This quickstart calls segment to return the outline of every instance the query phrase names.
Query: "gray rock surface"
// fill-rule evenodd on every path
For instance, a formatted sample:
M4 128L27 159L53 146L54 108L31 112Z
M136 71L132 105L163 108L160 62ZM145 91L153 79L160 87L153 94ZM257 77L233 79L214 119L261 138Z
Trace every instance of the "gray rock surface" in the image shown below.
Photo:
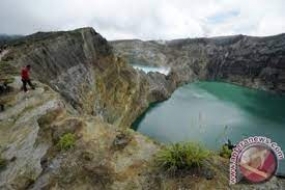
M4 63L19 69L29 63L32 67L32 76L36 79L47 84L62 95L80 114L90 114L101 117L107 122L123 127L127 127L148 107L149 101L156 101L151 94L160 90L160 82L156 84L156 80L154 73L151 78L144 74L137 71L130 66L122 59L114 56L112 48L103 37L90 27L67 32L37 33L14 42L9 47L9 52L3 58ZM162 97L160 100L165 99L172 94L167 90L160 92ZM159 75L158 78L165 78Z
M285 34L275 35L277 36L263 37L253 37L241 35L225 37L188 39L184 39L168 41L163 44L153 41L141 42L143 41L116 41L111 43L118 55L123 55L133 64L139 63L147 65L160 66L170 65L173 72L177 73L177 78L181 83L188 82L195 80L216 80L234 83L245 86L255 88L278 92L285 92ZM145 52L150 52L151 56L144 56ZM142 56L145 62L140 62Z
M33 81L38 84L36 90L25 94L19 91L21 84L19 77L12 84L13 90L7 94L5 99L6 111L0 113L0 129L1 157L8 161L6 167L0 171L0 189L67 189L71 190L100 189L112 189L116 190L135 189L278 189L284 189L284 180L275 178L263 185L237 185L232 187L228 185L228 161L214 155L210 159L209 166L215 175L203 177L189 175L173 178L165 175L154 166L154 156L161 149L161 145L142 135L126 128L148 107L149 103L163 100L171 96L172 92L181 84L198 79L219 79L221 73L225 71L230 72L232 77L224 77L233 83L232 78L240 76L246 66L237 67L235 60L232 64L238 68L234 71L225 69L222 65L217 65L222 68L215 72L217 62L209 60L212 51L217 55L225 50L226 46L242 47L243 36L204 41L190 40L174 41L163 44L155 42L152 48L160 47L165 52L157 56L149 52L146 60L153 59L158 63L167 60L166 64L172 67L171 72L166 76L159 73L145 73L135 70L122 59L114 56L112 48L107 41L91 28L85 28L68 32L37 33L13 42L8 47L9 52L0 61L1 66L5 64L18 70L27 63L32 65L33 78L42 82ZM75 141L71 149L61 150L58 144L60 140L66 133L72 133L75 137ZM279 77L281 70L276 71L273 66L262 71L262 76L269 78L277 72ZM234 55L242 54L243 50L234 50ZM267 48L258 50L272 55ZM276 44L272 42L272 47L276 55ZM278 68L284 62L279 60L276 64ZM268 87L265 83L260 82L261 86ZM250 73L242 78L251 77ZM280 56L283 61L283 49ZM143 42L139 47L146 47ZM244 60L252 60L244 56ZM281 84L276 85L278 91ZM236 61L241 57L237 56Z

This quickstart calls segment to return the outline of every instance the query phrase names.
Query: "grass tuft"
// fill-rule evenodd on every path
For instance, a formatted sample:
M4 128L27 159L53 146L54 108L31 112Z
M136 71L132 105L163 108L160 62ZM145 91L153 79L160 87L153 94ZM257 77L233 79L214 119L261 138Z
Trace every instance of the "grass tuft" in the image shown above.
M227 145L223 145L221 150L219 154L221 157L229 159L231 156L232 150L229 149Z
M187 142L185 143L178 143L167 146L167 147L159 152L156 157L156 162L160 168L161 168L166 171L171 173L175 173L180 170L195 168L200 168L205 160L209 155L209 151L203 148L200 144L191 142Z
M60 138L59 143L58 141L58 146L59 146L61 150L67 150L75 146L75 142L76 140L75 135L71 133L68 133L66 134L61 137Z

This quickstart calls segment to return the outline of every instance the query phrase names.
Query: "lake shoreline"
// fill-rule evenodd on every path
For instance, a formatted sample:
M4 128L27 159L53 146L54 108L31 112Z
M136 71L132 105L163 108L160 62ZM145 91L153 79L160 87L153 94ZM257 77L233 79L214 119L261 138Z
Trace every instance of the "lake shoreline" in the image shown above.
M157 109L157 105L159 105L159 107L163 107L163 105L172 99L173 99L173 96L176 96L177 92L178 91L184 88L187 88L188 85L193 86L201 84L210 85L222 85L229 86L234 88L233 93L238 92L242 94L244 91L250 95L251 96L256 93L259 94L259 93L271 96L279 96L279 95L268 93L264 91L260 90L245 88L242 87L237 85L221 82L208 82L210 81L204 82L199 81L197 82L190 83L182 86L177 89L168 100L162 102L154 103L151 104L148 109L133 122L132 127L133 129L138 131L144 134L145 135L149 136L149 134L146 134L145 131L140 131L140 124L145 118L146 120L149 114L150 114ZM247 108L249 110L245 110L251 113L250 114L250 115L245 117L249 117L255 119L259 119L255 117L257 116L262 116L263 115L262 121L258 121L256 125L265 121L270 123L270 122L264 119L265 118L270 116L271 117L279 118L283 115L278 115L268 116L268 113L263 113L263 111L263 107L257 109L253 107L257 104L254 99L249 99L248 103L241 106L240 107L242 108L235 108L238 107L234 105L232 109L230 104L230 108L226 108L230 110L235 110L236 117L237 118L233 118L233 121L238 123L238 117L242 120L248 119L243 117L244 111L240 113L239 114L240 110ZM211 114L205 113L203 116L203 112L200 116L196 113L195 119L196 121L199 116L204 123L204 116L207 120L207 116ZM224 130L225 126L227 126L230 128L234 128L230 125L224 125L219 127L222 134L222 130ZM227 99L227 104L223 103L219 106L224 109L229 103ZM170 117L170 115L164 116L165 117L161 116L156 115L156 120L166 117ZM244 100L245 97L241 98L237 103L241 103L245 101ZM261 97L262 102L264 102L264 98L261 94L260 98ZM194 108L189 105L189 110L194 109L196 108ZM278 101L277 103L275 101L274 106L279 106L278 105ZM277 129L282 131L283 130L279 128L279 123ZM284 96L281 96L282 100L284 98L283 102L285 99ZM248 136L250 134L245 134L244 137ZM231 95L230 91L225 92L225 93L229 93ZM154 138L159 141L160 140L156 138L151 136L153 138ZM271 109L276 110L276 108L274 107ZM154 126L152 127L156 128L155 124L153 124ZM202 128L201 130L206 130L207 133L207 130ZM224 93L221 93L220 92L219 96ZM199 100L198 96L196 101ZM234 102L230 102L231 105ZM224 119L228 119L225 116ZM239 91L242 89L241 93ZM213 105L214 107L218 105ZM223 138L226 139L226 136ZM172 102L172 104L176 104L174 103ZM253 121L251 121L251 125ZM220 100L223 100L223 96L222 99ZM198 122L195 123L199 123L199 120ZM196 107L199 108L199 106ZM234 119L236 119L237 119L236 121ZM183 103L182 106L183 108Z

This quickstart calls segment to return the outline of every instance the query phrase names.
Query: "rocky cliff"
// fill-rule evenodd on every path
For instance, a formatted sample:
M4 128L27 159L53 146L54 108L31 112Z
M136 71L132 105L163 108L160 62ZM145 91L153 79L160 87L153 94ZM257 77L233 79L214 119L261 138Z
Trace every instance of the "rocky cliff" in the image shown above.
M9 88L0 94L0 103L6 108L0 114L0 143L0 189L124 189L157 184L156 179L151 179L152 174L148 175L148 162L160 147L149 139L126 129L148 106L153 101L164 100L172 94L165 85L165 76L153 73L149 75L134 69L121 58L114 56L112 48L104 38L90 27L67 32L38 33L9 42L5 52L1 52L0 63L0 78L14 78L14 82L9 84ZM21 82L18 76L21 68L29 63L32 67L32 75L33 81L36 85L36 90L25 94L20 91ZM61 148L60 141L67 134L73 134L75 139L72 150L66 152Z
M0 78L10 77L14 79L5 91L0 91L0 102L5 108L0 114L0 189L6 190L68 189L72 190L99 189L129 190L136 189L209 189L213 188L222 189L285 189L284 180L274 178L265 185L240 185L229 187L228 182L228 161L221 158L213 153L207 161L205 173L197 176L190 172L176 177L168 176L155 166L154 157L157 152L162 149L161 145L144 136L129 129L130 124L146 109L149 103L166 99L181 82L193 80L200 77L210 76L210 74L204 74L199 69L208 67L208 64L200 64L197 71L194 63L189 64L189 71L184 69L185 75L183 79L181 69L186 67L182 61L188 57L175 58L181 61L181 67L173 65L179 62L174 61L165 62L173 67L172 72L167 76L157 73L146 74L141 71L136 71L123 59L115 56L112 48L104 38L90 27L68 32L38 33L9 43L5 53L0 55ZM32 90L27 93L20 92L21 82L18 73L21 67L27 64L32 64L33 82L36 86L36 90ZM198 57L204 63L209 60ZM168 45L177 48L176 43ZM212 173L210 180L207 172Z
M285 189L284 180L273 178L269 183L258 185L244 185L228 186L228 161L214 154L210 156L206 163L207 167L204 174L196 175L191 172L174 177L168 175L155 166L154 157L163 146L144 136L129 129L120 129L103 121L100 116L82 115L76 114L76 110L57 93L47 85L33 81L37 86L36 90L25 93L18 93L21 83L20 78L16 77L14 82L10 86L9 92L1 94L1 98L5 98L5 111L0 113L0 190L38 190L43 189L66 190L84 190L88 189L97 190L105 190L168 189L273 189ZM213 173L210 180L207 172ZM67 136L72 136L71 140Z
M280 92L285 92L285 34L281 34L276 36L266 37L251 37L242 35L226 37L188 39L168 41L163 43L154 41L143 42L141 41L118 41L112 42L117 54L126 57L131 63L135 63L157 66L162 66L169 65L172 69L172 74L176 74L176 78L180 83L189 82L196 80L216 80L230 82L249 87Z
M113 55L112 48L103 37L91 28L86 28L68 32L37 33L15 41L10 43L10 49L3 59L6 65L10 65L14 70L18 70L26 64L32 64L32 74L35 79L47 84L62 95L79 113L101 116L106 122L122 126L128 127L135 119L148 105L150 101L156 101L157 92L156 88L161 88L156 82L142 73L137 72L122 59ZM160 95L159 99L166 99L171 93L166 92ZM156 95L151 93L156 91Z
M148 175L148 162L160 147L149 139L131 130L122 130L103 121L101 117L78 115L73 107L47 85L33 81L37 85L36 90L20 94L18 90L21 86L20 78L16 77L14 82L10 85L9 93L1 94L1 99L5 97L5 111L0 113L0 190L49 189L115 189L140 188L141 185L151 185L151 183L157 183ZM68 140L65 136L67 134L72 135L72 140ZM66 143L71 143L67 151Z

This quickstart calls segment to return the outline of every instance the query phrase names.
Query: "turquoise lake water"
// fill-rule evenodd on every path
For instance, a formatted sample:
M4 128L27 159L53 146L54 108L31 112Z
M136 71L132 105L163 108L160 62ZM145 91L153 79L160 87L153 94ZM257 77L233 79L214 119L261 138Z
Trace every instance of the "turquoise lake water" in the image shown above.
M144 134L164 143L186 141L198 141L205 145L208 149L216 150L220 148L225 142L227 138L231 139L234 144L245 138L251 136L266 136L279 144L284 152L285 148L285 96L265 92L242 87L226 83L214 82L197 82L183 86L176 90L170 99L164 102L150 106L147 112L143 115L133 124L133 128Z

